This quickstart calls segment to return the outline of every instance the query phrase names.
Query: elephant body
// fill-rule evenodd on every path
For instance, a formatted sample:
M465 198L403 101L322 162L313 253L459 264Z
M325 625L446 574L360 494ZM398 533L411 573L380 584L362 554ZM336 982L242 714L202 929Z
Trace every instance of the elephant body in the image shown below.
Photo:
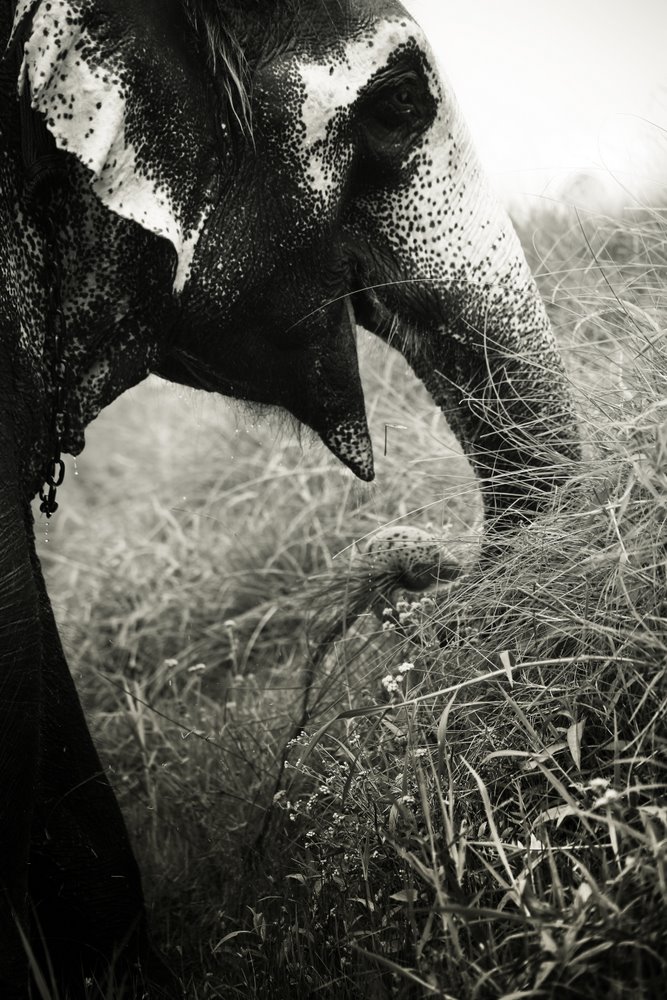
M0 0L0 323L0 782L4 814L0 830L0 994L7 1000L28 996L27 940L48 953L62 988L83 996L83 981L117 957L131 997L145 975L157 996L165 974L148 946L140 880L120 811L91 741L60 643L35 550L30 502L47 479L57 477L60 452L80 453L86 425L113 399L151 373L198 388L284 409L316 431L332 452L363 480L373 478L373 464L354 340L358 322L401 351L443 410L480 475L489 526L501 531L531 517L548 496L566 461L577 456L576 428L565 377L541 302L510 224L485 184L450 88L442 81L422 32L395 0L115 0Z

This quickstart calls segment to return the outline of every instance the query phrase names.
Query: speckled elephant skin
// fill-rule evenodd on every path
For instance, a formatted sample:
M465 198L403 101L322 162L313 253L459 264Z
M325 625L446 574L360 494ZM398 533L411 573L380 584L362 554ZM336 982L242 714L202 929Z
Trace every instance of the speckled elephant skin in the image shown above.
M364 481L373 477L373 459L356 356L357 323L401 351L444 412L480 476L489 530L501 531L532 517L577 449L575 423L566 380L543 308L510 223L485 183L450 87L440 74L422 30L391 0L0 0L0 347L0 995L6 1000L28 997L27 938L39 959L46 949L64 996L84 996L84 977L99 976L111 956L125 976L127 997L177 995L148 943L140 880L120 811L91 741L61 648L35 550L29 502L42 485L57 448L75 455L83 448L85 427L105 405L151 372L200 389L284 409L313 429L336 456Z

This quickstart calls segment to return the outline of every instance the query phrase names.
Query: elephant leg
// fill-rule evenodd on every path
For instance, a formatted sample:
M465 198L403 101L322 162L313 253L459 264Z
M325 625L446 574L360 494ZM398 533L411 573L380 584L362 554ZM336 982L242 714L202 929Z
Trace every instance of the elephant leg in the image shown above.
M35 939L41 939L60 983L71 991L87 977L99 980L108 973L110 962L118 979L125 979L128 998L163 994L144 991L143 977L164 972L148 947L146 920L140 877L120 808L93 744L63 651L37 558L33 558L38 591L43 650L42 669L43 696L40 730L41 748L38 782L38 807L33 821L30 863L30 892L36 927Z
M29 926L28 868L29 848L39 751L40 647L37 594L32 571L26 521L27 506L21 498L18 482L15 439L11 411L11 388L6 361L0 349L0 785L2 792L0 803L0 996L5 1000L23 1000L27 995L27 957L21 934L27 935Z
M38 759L38 724L40 688L39 667L39 638L31 573L26 575L23 563L17 563L8 584L7 559L16 544L16 534L3 522L0 526L0 677L0 782L2 789L0 812L0 995L5 1000L25 997L27 959L20 933L28 934L29 921L28 882L29 847Z

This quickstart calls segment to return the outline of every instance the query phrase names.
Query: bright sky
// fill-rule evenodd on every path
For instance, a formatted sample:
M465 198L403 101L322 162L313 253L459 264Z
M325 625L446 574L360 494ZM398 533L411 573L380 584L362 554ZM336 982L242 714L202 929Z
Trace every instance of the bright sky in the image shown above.
M655 185L667 186L667 0L402 0L426 30L444 71L453 83L483 161L496 186L512 197L562 197L568 178L580 172L593 173L606 196L629 203L621 184L637 195Z

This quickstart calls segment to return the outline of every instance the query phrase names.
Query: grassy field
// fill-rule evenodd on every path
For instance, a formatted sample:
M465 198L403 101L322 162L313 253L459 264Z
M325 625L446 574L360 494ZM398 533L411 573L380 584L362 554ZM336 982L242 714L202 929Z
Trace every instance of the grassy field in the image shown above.
M471 473L443 420L399 359L364 337L362 363L378 468L376 484L364 487L333 462L321 446L221 402L151 381L125 396L93 425L75 475L71 461L57 519L39 523L40 550L68 655L98 745L126 815L142 869L155 939L182 978L186 997L329 998L648 998L662 997L667 975L667 804L665 798L667 418L667 219L656 210L618 221L544 215L521 232L575 383L588 453L548 512L509 545L492 570L475 568L481 509ZM391 615L373 614L367 574L359 571L358 543L387 523L416 525L448 539L471 568L463 583L433 595L402 598Z

